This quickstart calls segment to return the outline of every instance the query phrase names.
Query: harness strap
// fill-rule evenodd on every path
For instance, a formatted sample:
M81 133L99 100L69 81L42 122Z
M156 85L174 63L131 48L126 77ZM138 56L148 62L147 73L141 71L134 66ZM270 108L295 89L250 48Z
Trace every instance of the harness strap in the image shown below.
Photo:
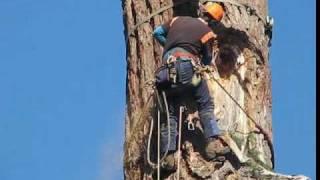
M188 61L192 64L192 68L195 73L194 74L191 81L191 84L196 87L200 82L201 81L201 77L198 69L202 66L201 65L199 58L195 55L183 49L183 48L178 47L168 51L164 57L166 58L165 66L167 66L169 75L168 75L171 82L172 82L175 84L177 80L177 74L178 74L176 70L175 63L178 61ZM190 128L188 129L193 129L192 126L193 125L189 123Z
M192 64L194 68L196 65L200 65L200 62L199 57L198 57L195 55L182 49L183 48L179 48L179 50L177 50L172 53L171 52L167 58L167 59L166 63L168 64L175 63L179 59L190 60L190 61Z
M197 57L196 56L192 54L187 52L177 51L175 52L171 55L177 57L175 58L190 59L197 59Z

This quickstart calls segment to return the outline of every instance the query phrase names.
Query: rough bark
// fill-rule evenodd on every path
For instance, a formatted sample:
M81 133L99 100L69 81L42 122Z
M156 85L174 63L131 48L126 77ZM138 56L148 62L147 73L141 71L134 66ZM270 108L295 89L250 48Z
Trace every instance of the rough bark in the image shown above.
M207 80L215 105L215 114L219 119L218 123L222 130L229 132L242 154L250 159L245 163L240 163L236 156L231 155L223 162L209 162L201 158L204 144L201 140L201 126L197 125L197 131L191 132L183 131L183 139L181 169L181 179L273 179L288 179L296 177L280 176L272 174L274 154L272 144L268 139L272 141L271 98L271 82L268 49L268 38L265 34L264 22L255 13L259 13L262 18L268 14L266 0L239 0L236 2L245 3L257 11L253 12L243 7L239 7L228 3L224 3L226 12L221 25L213 30L218 36L216 49L219 53L216 63L217 71L208 75L216 78L256 122L261 129L257 128L254 124L213 80ZM127 38L127 87L126 91L127 101L127 110L125 127L124 162L124 179L153 179L156 175L156 171L147 164L147 142L151 118L155 118L154 111L154 101L152 87L147 84L153 77L155 69L160 65L162 49L152 36L153 29L158 25L177 15L197 16L197 1L187 3L166 11L150 19L150 21L141 25ZM171 0L122 0L123 4L125 35L139 22L153 12L171 3ZM175 173L164 174L161 178L174 179ZM151 150L152 158L156 152L154 146Z

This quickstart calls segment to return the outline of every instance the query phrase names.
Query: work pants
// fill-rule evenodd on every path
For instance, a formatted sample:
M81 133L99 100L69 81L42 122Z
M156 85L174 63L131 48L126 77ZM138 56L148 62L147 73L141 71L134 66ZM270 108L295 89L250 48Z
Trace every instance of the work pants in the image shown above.
M177 134L177 130L179 115L179 107L184 99L185 98L190 96L196 101L201 123L204 130L204 134L205 138L213 137L220 134L220 130L217 125L216 118L214 114L214 106L212 97L210 96L208 86L204 79L195 87L191 85L191 81L194 74L193 67L190 61L183 59L178 59L175 65L177 72L178 77L177 79L177 83L170 88L168 92L167 98L169 113L170 133L171 137L170 140L170 144L168 144L168 125L165 117L161 122L161 148L162 154L166 149L169 145L169 151L176 151Z

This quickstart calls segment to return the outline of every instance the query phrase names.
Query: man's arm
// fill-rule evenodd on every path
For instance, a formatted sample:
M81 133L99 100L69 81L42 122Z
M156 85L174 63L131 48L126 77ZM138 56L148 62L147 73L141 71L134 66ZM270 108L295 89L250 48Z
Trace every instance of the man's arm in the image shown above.
M165 45L167 39L167 35L170 28L175 20L179 18L177 17L176 17L171 20L155 28L154 33L153 31L153 35L159 43L163 46Z
M202 46L202 63L205 65L210 65L212 60L213 43L214 38L216 38L216 35L212 32L210 32L206 34L201 38Z
M210 65L212 60L212 46L211 44L213 43L208 42L204 44L203 47L203 52L202 63L205 65Z
M159 42L163 47L166 41L167 31L167 29L163 26L165 25L161 25L157 27L156 28L153 32L153 35L158 42Z

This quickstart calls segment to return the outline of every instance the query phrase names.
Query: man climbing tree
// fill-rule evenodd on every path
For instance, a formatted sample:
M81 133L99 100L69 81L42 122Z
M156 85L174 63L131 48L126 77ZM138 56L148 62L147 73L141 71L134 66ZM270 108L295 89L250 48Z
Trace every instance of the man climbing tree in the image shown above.
M197 103L200 119L204 129L204 134L207 143L205 150L207 159L212 159L219 155L225 154L228 150L222 141L219 137L221 133L216 121L214 114L214 105L209 93L208 87L205 81L201 79L197 81L195 80L198 76L195 72L195 66L199 64L206 65L210 65L212 60L213 42L216 36L212 31L208 24L212 26L221 21L224 11L222 6L217 3L209 3L203 7L203 11L201 17L197 18L185 16L177 16L164 24L157 27L153 34L160 44L164 46L163 59L163 65L158 72L156 84L159 91L163 90L167 92L167 99L169 107L170 119L170 144L168 144L168 134L166 121L162 122L161 129L161 151L163 155L167 149L169 150L162 167L168 170L176 170L174 154L176 147L176 135L178 108L185 97L192 96Z
M126 0L122 0L127 50L127 86L126 90L127 100L125 131L124 164L124 178L133 180L166 179L175 179L179 177L190 180L211 179L280 179L288 180L295 179L295 177L273 173L274 157L272 141L270 72L268 46L270 42L272 27L266 23L267 12L267 0ZM183 139L181 148L176 148L174 139L167 145L165 135L175 135L175 113L177 109L173 106L182 100L181 98L170 96L170 93L187 94L188 90L198 101L201 119L208 142L214 142L219 148L212 148L200 140L199 135L204 133L193 133L194 141L188 137L190 133L182 134ZM152 128L152 123L157 117L155 89L151 81L154 77L156 69L165 62L175 62L173 66L169 66L169 80L174 83L169 86L158 83L158 89L166 89L171 110L170 124L162 123L162 131L166 125L174 124L171 133L162 132L162 138L157 138L161 135L150 138L149 133L159 128ZM159 159L158 147L163 150L167 147L173 151L181 150L180 171L175 171L165 174L159 171L159 166L150 165L148 153L155 161ZM210 66L212 39L217 39L218 44L214 44L214 49L219 51L217 56L221 64L217 65L217 71L206 74L208 86L204 86L203 80L199 81L194 74L190 60ZM217 127L229 135L229 141L223 139L232 150L231 156L223 161L207 160L200 153L200 149L204 147L208 150L207 156L215 157L217 149L226 149L222 141L217 138L209 139L220 133ZM219 3L223 6L224 14L219 24L220 16L209 16L211 11L209 6L205 6L208 12L198 19L199 3L204 4L209 1ZM175 162L169 158L165 161L174 169ZM158 139L157 143L150 143L152 147L148 149L149 139ZM208 98L207 93L208 89L213 99ZM208 28L214 25L213 32ZM162 80L159 73L158 80ZM210 78L217 75L217 79ZM163 49L160 44L164 45Z

